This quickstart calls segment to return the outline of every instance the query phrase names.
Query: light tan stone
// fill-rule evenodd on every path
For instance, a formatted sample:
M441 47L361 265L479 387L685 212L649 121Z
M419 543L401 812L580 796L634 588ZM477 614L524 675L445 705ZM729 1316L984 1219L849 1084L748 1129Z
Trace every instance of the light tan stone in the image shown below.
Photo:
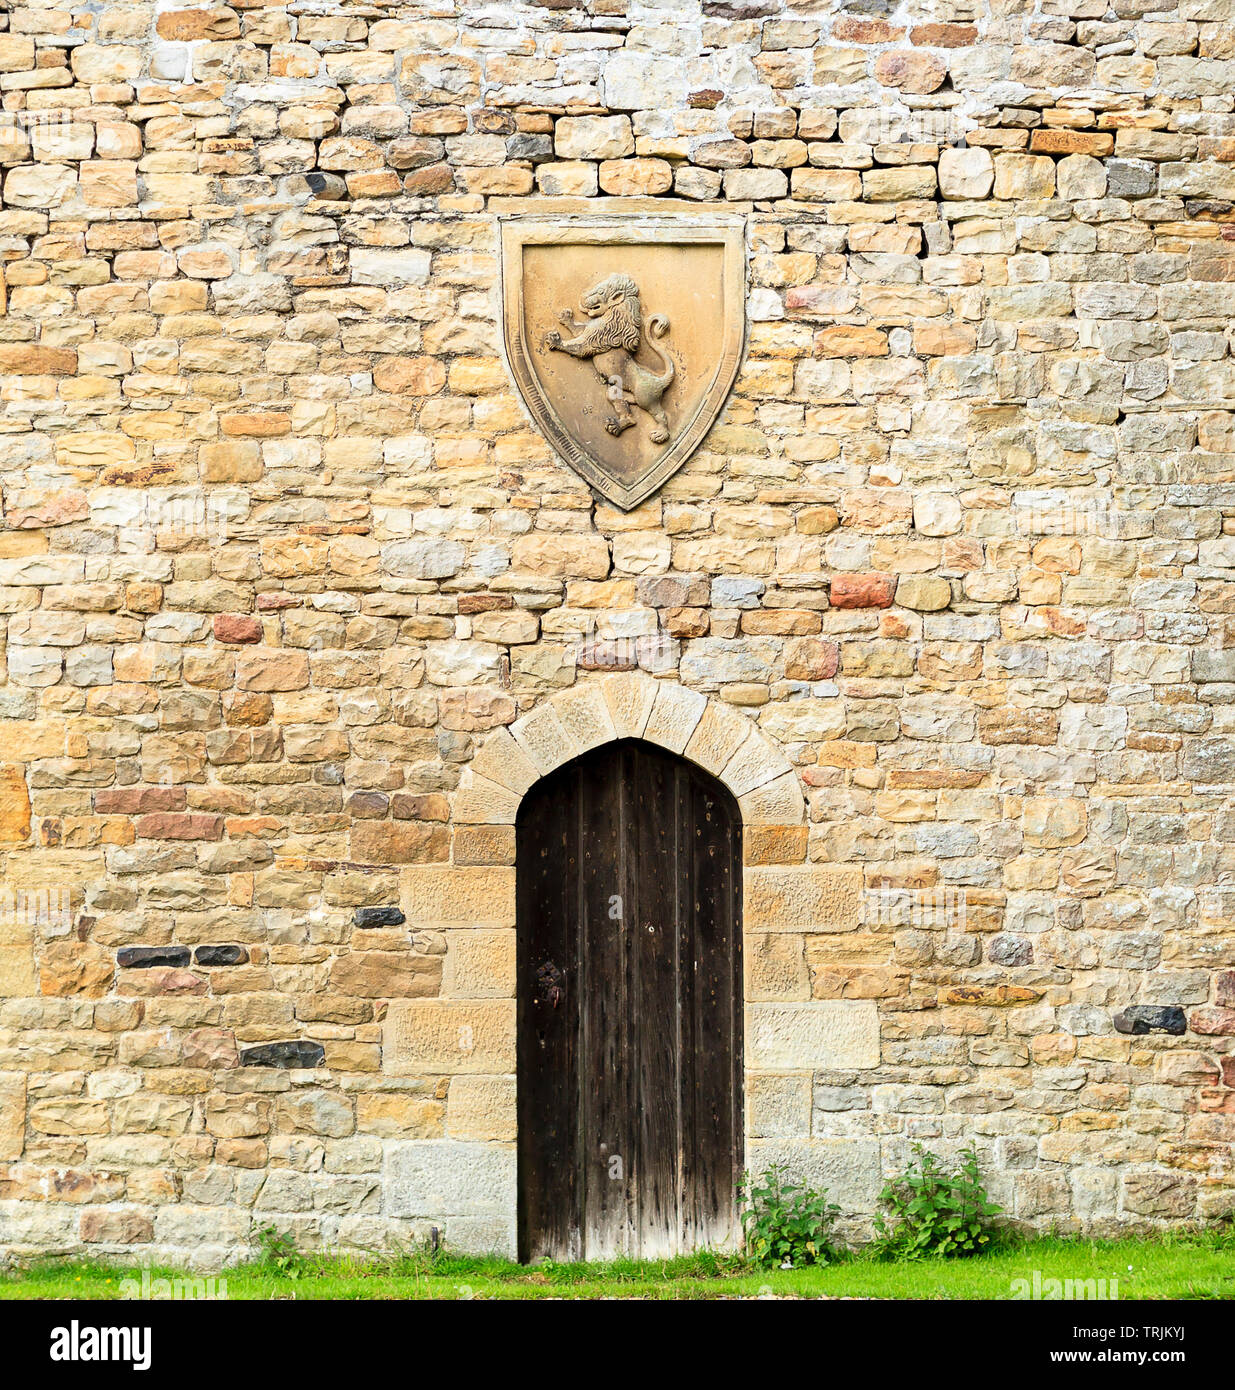
M786 774L793 774L788 761L752 727L744 740L725 764L719 775L721 780L735 796L740 798L747 793L765 785Z
M741 796L739 802L743 823L747 826L766 825L799 825L805 820L805 803L796 774L791 771Z
M515 1007L513 1001L475 1000L476 1001L426 1000L392 1000L383 1030L383 1070L392 1075L446 1075L512 1072L515 1064Z
M810 980L804 953L804 939L800 934L778 933L748 934L744 948L745 972L745 997L747 1001L807 1001L811 995Z
M751 1070L832 1070L867 1069L880 1065L879 1020L875 1001L843 1001L825 1000L806 1003L752 1003L747 1007L746 1064Z
M714 702L709 702L685 749L685 757L717 776L749 736L753 727L751 719Z
M541 772L505 728L498 728L489 733L471 765L477 774L512 791L521 796L539 779Z
M30 804L24 767L11 765L0 766L0 841L13 842L22 842L28 839L30 831Z
M0 997L28 997L39 993L37 974L35 969L32 943L0 945Z
M515 881L513 869L507 867L417 866L403 870L400 880L400 900L409 922L417 928L435 924L469 927L514 927Z
M554 124L555 152L560 159L573 160L600 160L618 159L636 152L630 119L627 115L605 116L563 117Z
M519 538L513 548L514 563L517 568L533 574L548 576L566 576L599 579L607 577L610 565L609 547L600 536L571 536L533 535Z
M356 1101L356 1130L358 1134L370 1134L385 1138L407 1140L441 1138L444 1131L443 1114L444 1108L440 1100L396 1092L379 1092L359 1095Z
M602 692L594 683L564 692L555 699L554 706L558 719L568 736L579 750L584 751L614 740L616 735Z
M515 932L509 929L498 931L472 930L446 932L447 946L442 988L444 996L457 999L472 998L512 998L515 992Z
M453 818L457 824L514 824L520 801L519 794L506 787L478 775L469 768L462 775L459 786L452 799Z
M863 903L863 876L861 868L835 865L807 865L799 867L778 866L746 869L744 880L744 921L747 932L777 931L822 932L849 931L858 925Z
M944 148L940 153L938 169L940 194L944 199L969 200L984 198L990 193L994 178L994 163L989 149L978 148Z
M708 701L701 694L670 682L659 682L656 697L645 727L644 736L647 740L679 754L684 752L704 713Z
M577 755L581 750L562 722L553 703L546 703L511 725L511 735L541 774L548 773Z
M447 1132L452 1139L514 1142L517 1134L516 1081L514 1076L461 1075L451 1081L447 1104Z
M615 735L619 738L643 738L658 690L658 683L638 673L629 673L606 678L601 686Z
M1085 838L1088 818L1085 803L1077 798L1059 797L1032 797L1025 800L1022 815L1026 844L1041 849L1054 849L1078 844Z
M747 1079L747 1120L748 1132L752 1138L794 1137L809 1138L811 1131L812 1089L810 1076L751 1073Z
M24 1147L26 1108L26 1077L18 1073L0 1073L0 1160L9 1161L20 1159Z
M994 197L1002 199L1043 199L1051 197L1055 190L1055 162L1048 156L1020 154L999 154L995 159Z

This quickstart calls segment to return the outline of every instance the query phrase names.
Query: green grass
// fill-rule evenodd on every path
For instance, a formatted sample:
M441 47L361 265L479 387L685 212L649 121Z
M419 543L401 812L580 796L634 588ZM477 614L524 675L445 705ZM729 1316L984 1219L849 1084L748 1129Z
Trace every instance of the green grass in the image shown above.
M1212 1235L1178 1235L1162 1239L1107 1242L1054 1238L1020 1242L974 1258L903 1263L882 1262L859 1255L823 1268L762 1271L732 1256L706 1254L665 1262L521 1266L495 1258L413 1255L384 1260L342 1256L294 1256L282 1270L269 1263L253 1263L224 1270L228 1297L234 1300L303 1299L598 1299L602 1298L697 1299L774 1296L900 1299L1010 1299L1013 1281L1040 1271L1042 1279L1117 1279L1120 1299L1235 1298L1235 1242ZM131 1270L93 1262L41 1262L0 1276L0 1299L115 1299ZM150 1279L187 1277L171 1269L151 1269Z

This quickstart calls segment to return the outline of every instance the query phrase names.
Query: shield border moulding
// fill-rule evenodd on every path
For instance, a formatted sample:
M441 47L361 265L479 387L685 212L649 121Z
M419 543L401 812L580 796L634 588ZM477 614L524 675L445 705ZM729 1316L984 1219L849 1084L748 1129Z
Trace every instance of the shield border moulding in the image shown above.
M746 340L746 268L745 219L738 215L652 215L628 213L593 216L510 215L499 219L502 339L508 367L518 393L535 424L559 457L605 500L624 510L632 510L659 489L682 467L705 438L727 401L743 359ZM634 481L625 485L579 443L542 386L533 365L524 309L524 247L581 246L622 246L720 246L723 264L716 291L723 296L723 339L712 376L697 406L672 434L663 453ZM613 270L621 272L620 256L616 256Z

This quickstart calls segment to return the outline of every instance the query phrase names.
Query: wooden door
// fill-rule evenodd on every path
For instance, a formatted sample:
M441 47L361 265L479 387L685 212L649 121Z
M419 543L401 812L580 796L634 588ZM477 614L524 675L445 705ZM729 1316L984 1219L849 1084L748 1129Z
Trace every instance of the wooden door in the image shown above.
M741 823L735 800L713 777L672 754L636 740L596 749L546 777L527 794L517 826L519 1253L522 1260L668 1256L735 1239L735 1191L742 1165Z

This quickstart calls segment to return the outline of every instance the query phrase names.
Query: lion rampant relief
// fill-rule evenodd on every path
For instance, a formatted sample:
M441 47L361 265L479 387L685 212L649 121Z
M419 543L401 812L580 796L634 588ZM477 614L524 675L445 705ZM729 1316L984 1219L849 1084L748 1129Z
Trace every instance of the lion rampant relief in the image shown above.
M670 325L665 315L653 315L648 322L649 347L660 360L662 371L651 370L634 359L643 341L643 322L639 288L631 277L617 273L599 282L583 295L579 304L587 318L578 323L569 309L558 317L572 336L565 338L555 329L544 337L545 347L590 362L604 384L615 411L604 420L607 432L616 437L636 423L631 407L635 406L652 420L651 441L664 444L669 438L669 425L661 400L675 377L674 363L651 340L665 337Z

